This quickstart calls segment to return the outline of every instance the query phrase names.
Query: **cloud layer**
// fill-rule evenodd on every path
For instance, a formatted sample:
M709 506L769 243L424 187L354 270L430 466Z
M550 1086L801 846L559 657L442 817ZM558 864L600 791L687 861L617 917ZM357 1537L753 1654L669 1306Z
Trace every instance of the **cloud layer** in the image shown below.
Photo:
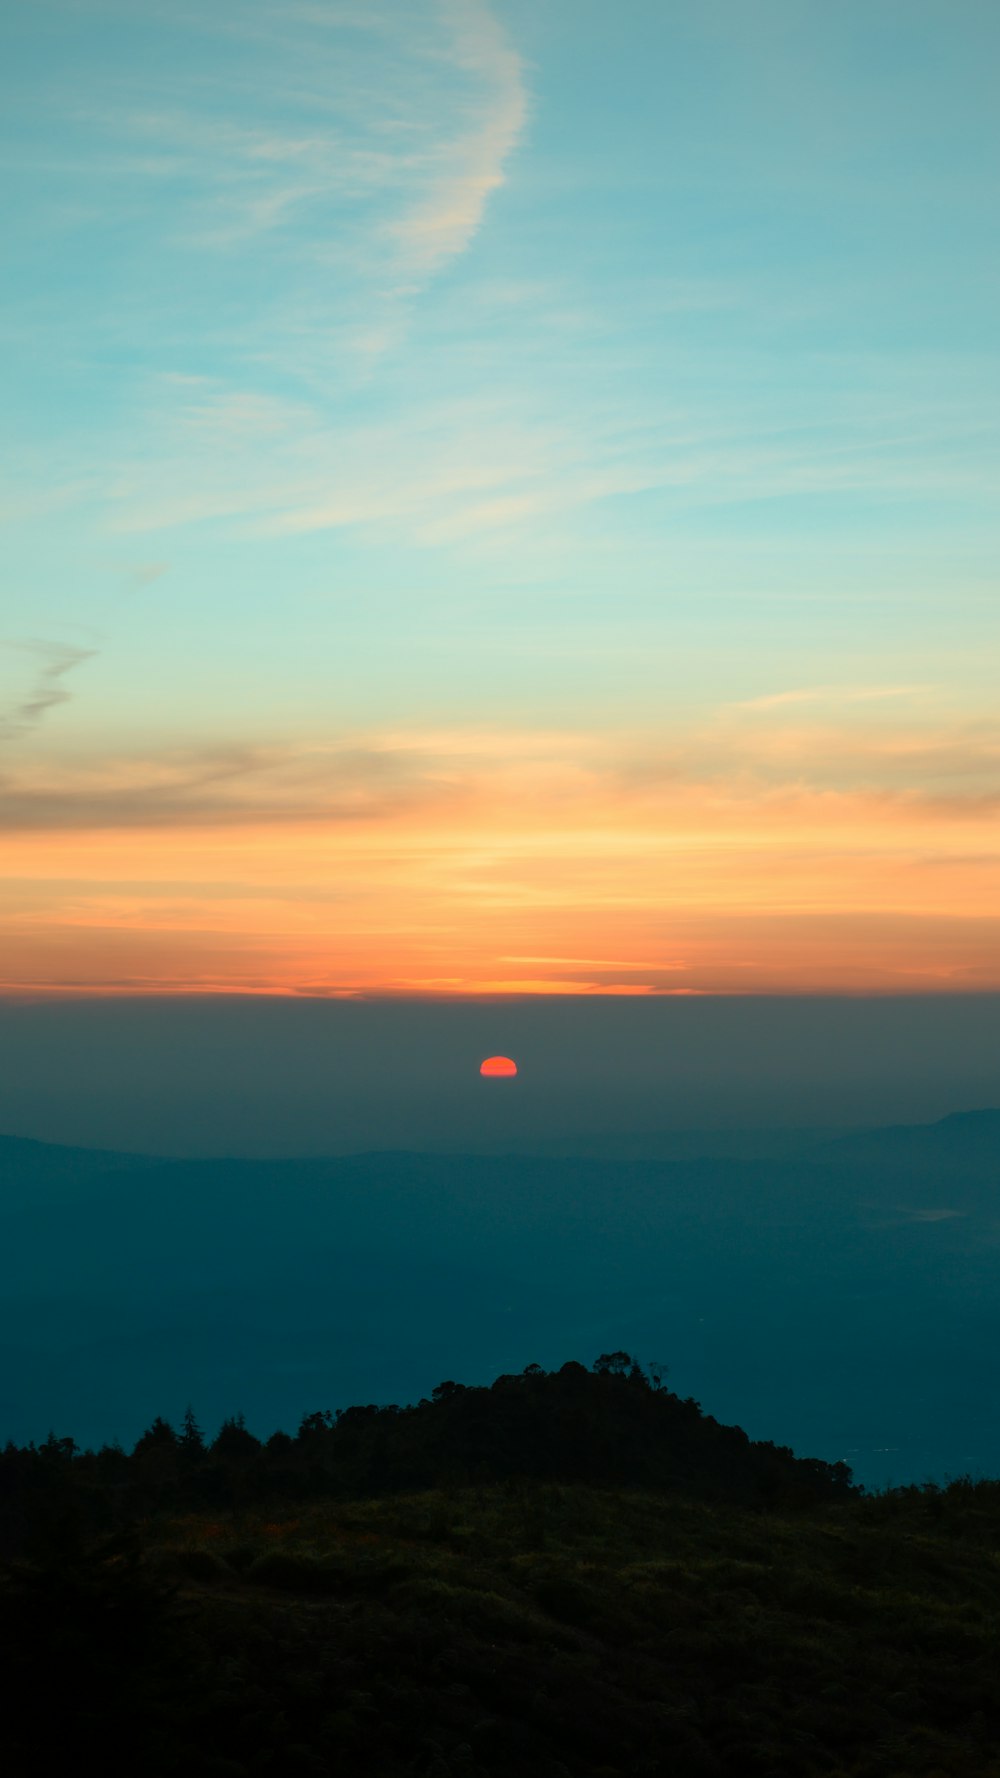
M797 728L792 750L759 731L759 716L737 754L722 725L664 747L640 736L478 731L367 735L335 747L262 747L89 761L69 774L38 762L7 773L0 794L9 875L1 917L10 991L260 991L292 993L695 992L905 991L1000 987L999 732L890 733L866 727L838 740L839 782L831 781L829 727Z
M32 668L30 685L5 705L0 704L0 741L24 735L41 722L49 711L68 701L72 694L64 682L68 674L94 656L95 650L39 640L6 644L7 649L23 656Z

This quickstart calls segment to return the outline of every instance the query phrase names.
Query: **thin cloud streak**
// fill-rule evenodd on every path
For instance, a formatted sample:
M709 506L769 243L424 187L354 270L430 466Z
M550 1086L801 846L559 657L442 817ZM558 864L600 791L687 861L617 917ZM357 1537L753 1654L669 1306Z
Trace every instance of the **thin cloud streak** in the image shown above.
M928 694L931 688L922 684L880 685L829 685L789 690L738 701L731 705L732 709L753 712L764 712L789 706L819 703L849 704L864 703Z
M428 274L467 249L482 220L487 200L504 182L505 163L521 138L527 120L528 106L523 64L500 24L482 0L443 0L439 10L453 35L450 57L455 66L481 83L489 96L474 127L446 145L439 154L443 164L427 197L389 230L408 265L420 274Z
M406 757L384 749L358 746L293 749L244 745L203 751L171 749L154 759L109 759L67 774L36 766L0 779L0 832L37 832L284 827L290 824L389 821L417 805L453 799L453 787L411 770Z
M0 709L0 740L9 740L19 737L37 726L52 709L68 702L73 695L64 682L67 675L97 654L96 650L36 640L9 642L7 646L27 654L39 662L29 691L5 709Z
M131 106L112 87L104 101L71 108L85 135L149 144L152 152L86 157L114 190L129 180L152 181L169 196L174 192L177 243L202 252L237 252L309 215L313 257L380 284L398 303L468 248L482 221L488 198L504 184L506 162L522 137L529 112L523 61L485 0L443 0L420 15L404 5L386 8L382 17L337 7L297 7L243 21L270 61L266 105L225 64L199 107L176 101L170 85ZM222 39L230 28L221 16L207 22L175 14L175 29L201 29ZM378 62L371 67L364 39L377 39ZM72 162L60 169L71 178Z
M660 513L678 515L735 503L844 498L854 485L891 500L922 501L935 491L969 497L986 490L981 451L942 433L918 463L902 449L866 454L867 434L878 422L862 414L838 437L769 441L760 418L720 394L710 409L686 425L637 410L626 426L581 384L573 389L577 424L557 415L527 386L427 403L391 421L344 426L319 405L282 403L249 390L226 386L183 401L165 386L152 416L152 447L146 461L112 467L105 484L109 523L120 533L139 533L227 520L238 535L273 538L353 527L379 536L388 525L418 548L447 549L500 538L533 542L555 523L569 524L573 514L641 495L655 498Z

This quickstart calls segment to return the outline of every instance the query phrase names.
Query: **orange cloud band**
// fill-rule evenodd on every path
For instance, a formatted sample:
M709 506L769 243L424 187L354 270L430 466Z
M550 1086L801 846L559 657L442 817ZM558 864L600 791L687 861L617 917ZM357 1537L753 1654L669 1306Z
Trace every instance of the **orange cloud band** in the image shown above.
M571 737L496 737L405 739L357 748L255 751L206 766L187 756L96 765L56 780L36 766L0 789L5 873L0 895L1 991L17 994L223 992L318 994L890 992L1000 988L1000 837L979 751L954 737L842 736L843 782L832 784L825 736L800 736L791 757L773 731L738 753L731 735L666 755Z

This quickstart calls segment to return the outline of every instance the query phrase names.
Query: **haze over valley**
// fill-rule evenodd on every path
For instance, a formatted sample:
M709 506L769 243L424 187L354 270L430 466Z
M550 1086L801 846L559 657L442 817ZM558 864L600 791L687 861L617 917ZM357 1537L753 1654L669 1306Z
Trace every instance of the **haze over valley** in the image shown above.
M319 1407L418 1399L447 1374L475 1383L534 1362L556 1367L568 1355L624 1346L666 1364L671 1387L752 1433L850 1466L867 1485L1000 1470L1000 1404L992 1357L1000 1332L999 1110L978 1109L933 1122L856 1131L732 1130L566 1137L505 1154L378 1151L324 1159L172 1159L49 1145L7 1136L0 1142L0 1341L5 1356L0 1415L7 1437L42 1439L52 1427L87 1443L135 1439L152 1405L176 1421L189 1401L208 1425L239 1409L260 1435ZM482 1087L482 1091L518 1091L521 1082Z

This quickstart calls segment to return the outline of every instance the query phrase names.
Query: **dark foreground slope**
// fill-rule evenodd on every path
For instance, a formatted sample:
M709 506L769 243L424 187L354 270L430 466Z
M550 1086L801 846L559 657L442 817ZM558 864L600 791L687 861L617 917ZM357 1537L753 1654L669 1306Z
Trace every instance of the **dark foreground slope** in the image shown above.
M1000 1707L996 1679L1000 1483L961 1483L865 1498L845 1471L723 1428L616 1352L594 1365L502 1377L488 1390L444 1384L416 1408L317 1413L263 1445L232 1420L207 1448L191 1419L180 1434L159 1420L131 1452L77 1453L68 1440L1 1454L6 1563L0 1576L0 1665L5 1677L4 1770L17 1778L82 1769L117 1775L183 1773L275 1778L300 1773L386 1778L753 1778L1000 1778Z
M996 1638L1000 1487L986 1483L775 1511L585 1484L513 1483L248 1515L180 1515L147 1525L136 1553L108 1546L60 1567L16 1569L0 1598L0 1648L11 1704L4 1717L5 1769L14 1778L87 1768L113 1774L340 1775L346 1778L744 1778L999 1778Z

